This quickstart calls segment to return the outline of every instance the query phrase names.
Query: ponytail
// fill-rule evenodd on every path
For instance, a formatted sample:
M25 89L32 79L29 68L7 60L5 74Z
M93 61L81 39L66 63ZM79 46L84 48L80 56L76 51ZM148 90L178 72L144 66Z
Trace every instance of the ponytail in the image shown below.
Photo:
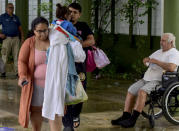
M65 6L61 6L60 2L59 4L58 2L56 5L57 9L56 7L56 17L59 19L65 20L65 18L66 20L65 15L69 15L69 11L67 7Z

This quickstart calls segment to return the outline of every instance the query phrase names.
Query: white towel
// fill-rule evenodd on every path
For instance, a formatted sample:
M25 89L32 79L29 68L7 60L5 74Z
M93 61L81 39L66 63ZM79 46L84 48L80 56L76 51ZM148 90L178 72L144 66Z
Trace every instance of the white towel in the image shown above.
M49 54L47 67L44 94L44 99L42 111L42 116L51 120L54 120L56 114L60 116L64 116L64 110L65 90L67 77L68 67L68 59L66 45L68 42L71 45L74 55L75 62L84 62L84 61L86 57L85 53L82 48L81 44L77 41L73 42L68 39L64 34L54 29L51 29L49 36L50 44L50 50Z

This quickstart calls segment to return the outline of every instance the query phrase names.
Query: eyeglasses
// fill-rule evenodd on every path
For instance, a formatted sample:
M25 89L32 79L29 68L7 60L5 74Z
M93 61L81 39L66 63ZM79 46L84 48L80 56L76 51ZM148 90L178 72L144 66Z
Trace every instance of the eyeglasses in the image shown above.
M14 9L14 7L7 7L10 9Z
M47 29L43 29L45 30L35 30L36 32L40 34L43 33L48 33L49 30Z

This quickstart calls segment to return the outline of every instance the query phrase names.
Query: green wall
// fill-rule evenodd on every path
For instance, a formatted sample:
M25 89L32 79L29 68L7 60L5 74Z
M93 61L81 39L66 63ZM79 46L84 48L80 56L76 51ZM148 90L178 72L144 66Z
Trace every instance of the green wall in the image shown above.
M164 0L164 32L169 32L173 33L176 37L176 45L179 50L179 23L178 25L179 19L179 7L178 9L179 4L179 0Z
M91 12L90 14L91 10L91 6L92 2L91 0L80 0L80 4L82 7L82 12L81 16L80 21L84 21L88 23L89 26L91 26Z
M16 0L16 14L19 18L21 22L22 27L24 32L25 38L28 31L28 1L24 0Z
M137 45L133 48L130 47L129 38L129 36L127 35L121 34L117 34L114 36L111 34L104 34L101 36L101 40L100 43L97 43L97 46L104 50L104 51L107 55L111 61L111 63L108 67L113 66L116 70L116 72L133 72L132 65L135 63L142 57L142 59L145 57L147 57L153 52L160 48L160 37L156 36L152 36L151 41L153 44L153 49L150 49L150 46L147 44L146 39L147 41L147 36L134 36L134 43L136 44L140 41L142 41L141 46ZM113 67L109 68L111 69ZM114 39L114 43L113 41ZM140 62L142 62L141 60ZM142 49L139 49L140 48Z

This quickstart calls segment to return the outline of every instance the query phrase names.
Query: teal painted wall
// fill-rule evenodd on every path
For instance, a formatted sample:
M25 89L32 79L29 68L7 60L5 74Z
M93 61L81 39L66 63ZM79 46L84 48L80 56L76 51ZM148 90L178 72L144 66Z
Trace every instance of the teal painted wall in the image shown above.
M143 54L142 58L147 57L153 52L160 48L160 37L156 36L152 36L151 42L154 44L153 47L153 49L151 50L149 45L147 45L146 38L147 40L147 36L134 36L134 40L136 44L138 40L145 40L140 44L145 44L141 46L144 47L144 51L140 52L139 52L138 48L140 48L137 44L135 48L131 48L130 45L129 41L129 37L128 35L116 34L114 39L114 43L112 42L114 36L111 34L103 34L101 37L101 41L96 45L98 46L102 49L103 49L111 61L111 64L106 68L110 67L110 69L114 67L115 68L116 68L116 72L135 72L133 68L132 69L132 65L138 61L141 56L140 56L145 50L145 54ZM141 63L143 62L141 61L140 61ZM112 65L113 67L111 67Z
M82 12L80 20L81 21L87 22L90 27L91 25L91 12L90 14L91 10L91 6L92 2L91 0L80 0L80 4L82 7Z
M20 19L23 30L25 37L26 37L28 30L28 1L22 0L23 1L18 0L17 2L16 0L16 14L19 18Z
M179 4L179 0L164 0L164 32L169 32L173 33L176 37L176 45L179 50L179 23L178 25L179 19L179 7L178 9Z

